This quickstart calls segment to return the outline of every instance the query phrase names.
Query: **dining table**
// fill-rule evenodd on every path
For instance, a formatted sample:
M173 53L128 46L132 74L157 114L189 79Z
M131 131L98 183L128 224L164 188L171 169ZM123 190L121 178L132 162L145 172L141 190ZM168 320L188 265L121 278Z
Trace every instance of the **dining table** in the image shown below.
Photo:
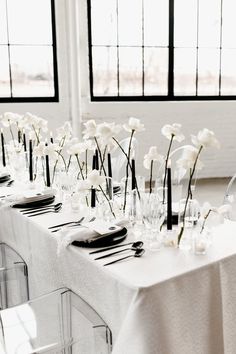
M18 252L28 265L29 293L32 299L62 287L67 287L83 298L101 316L111 329L113 340L112 354L236 354L236 223L227 220L212 231L212 243L205 255L197 255L190 251L172 247L163 247L157 251L149 250L144 242L145 254L140 258L132 258L104 267L107 259L94 260L97 255L89 254L94 249L70 245L58 252L58 244L64 234L60 232L52 233L49 227L57 224L79 219L83 216L80 211L74 212L64 205L60 212L40 215L31 218L21 213L19 209L10 207L11 203L3 199L0 206L0 242L6 243ZM129 225L127 238L123 243L131 242L138 239Z

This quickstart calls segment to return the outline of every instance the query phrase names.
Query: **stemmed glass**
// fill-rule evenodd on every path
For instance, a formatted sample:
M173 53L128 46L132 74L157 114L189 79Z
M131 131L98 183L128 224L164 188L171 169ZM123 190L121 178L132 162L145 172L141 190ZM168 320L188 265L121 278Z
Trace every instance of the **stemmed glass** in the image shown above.
M141 197L142 215L144 224L146 228L147 234L146 238L148 245L149 249L154 250L159 250L162 245L162 236L160 230L161 227L164 222L166 211L165 204L163 204L158 194L156 193L143 193Z

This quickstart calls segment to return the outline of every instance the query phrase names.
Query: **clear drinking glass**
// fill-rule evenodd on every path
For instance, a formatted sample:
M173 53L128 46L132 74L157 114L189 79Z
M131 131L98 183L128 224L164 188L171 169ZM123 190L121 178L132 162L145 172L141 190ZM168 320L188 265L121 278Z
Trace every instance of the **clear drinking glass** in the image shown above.
M142 215L144 224L146 227L147 235L146 240L147 238L148 247L153 250L157 250L161 248L162 244L162 238L160 230L165 218L165 206L162 202L159 197L156 193L143 193L141 197Z

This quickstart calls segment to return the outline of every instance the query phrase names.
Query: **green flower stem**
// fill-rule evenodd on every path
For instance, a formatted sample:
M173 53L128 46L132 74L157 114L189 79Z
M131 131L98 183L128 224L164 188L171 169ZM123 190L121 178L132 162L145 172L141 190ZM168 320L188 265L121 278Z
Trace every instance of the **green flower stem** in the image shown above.
M133 130L132 129L129 143L128 152L128 158L127 156L129 163L127 161L126 170L126 177L125 184L124 201L123 210L124 212L126 208L127 196L128 179L129 175L129 169L130 157L131 151L132 139L135 132L135 130ZM132 171L132 168L131 169Z
M87 180L88 170L88 149L86 149L85 154L85 170L86 178Z
M14 147L16 147L15 143L14 136L11 126L10 120L8 119L10 133L13 141Z
M155 161L151 160L150 172L150 176L149 189L150 195L152 192L152 181L153 167L153 162Z
M99 187L107 201L109 205L110 210L112 214L114 217L115 218L116 218L115 214L112 208L110 201L107 196L103 189L102 188L100 184Z
M130 160L128 156L128 155L120 144L118 140L114 137L111 138L116 142L116 143L120 149L126 157L127 161L127 163L131 171L132 171L132 166L130 162ZM137 179L136 182L136 188L139 199L140 199L140 193L138 188Z
M78 154L75 154L75 155L79 168L82 179L84 180L84 177L82 167L79 160Z
M70 155L68 163L66 170L68 173L69 169L71 163L72 155Z
M185 217L187 209L188 202L190 198L191 192L191 184L193 176L195 172L196 167L199 156L203 148L202 144L200 147L194 163L193 167L189 180L187 194L186 203L185 201L185 206L183 214L183 224L181 228L180 232L178 236L178 246L182 237L185 226Z
M62 154L61 155L61 151L62 150L58 151L58 155L62 158L63 164L64 162L65 171L67 171L67 167L66 162Z
M66 136L63 136L59 144L59 145L61 149L58 152L57 150L58 156L60 155L63 148L65 142ZM53 167L53 172L52 183L53 183L55 178L56 168L58 164L59 160L59 157L55 162L54 169Z
M96 137L95 135L94 138L97 148L99 154L100 162L101 162L100 173L103 169L104 175L106 178L107 176L106 171L104 166L103 161L101 150Z
M200 233L200 235L203 231L204 230L207 219L212 211L214 210L210 209L209 210L205 217L204 216L204 221L201 228Z
M167 169L169 157L173 141L175 135L173 133L171 136L170 143L168 149L166 158L165 163L165 170L164 174L163 187L163 205L165 202L165 189L166 183L167 173Z

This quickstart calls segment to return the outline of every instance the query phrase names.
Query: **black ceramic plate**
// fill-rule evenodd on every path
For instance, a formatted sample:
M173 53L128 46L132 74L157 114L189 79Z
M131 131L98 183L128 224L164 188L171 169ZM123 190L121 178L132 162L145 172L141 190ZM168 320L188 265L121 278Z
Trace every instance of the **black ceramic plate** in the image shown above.
M78 247L87 247L91 248L96 247L104 247L118 244L124 240L127 236L127 230L124 226L122 229L109 235L107 235L96 240L88 242L89 241L75 241L71 244Z
M52 196L48 198L42 200L29 202L19 203L12 204L11 207L16 208L27 208L38 207L42 206L42 207L50 204L54 202L55 198L55 196Z

